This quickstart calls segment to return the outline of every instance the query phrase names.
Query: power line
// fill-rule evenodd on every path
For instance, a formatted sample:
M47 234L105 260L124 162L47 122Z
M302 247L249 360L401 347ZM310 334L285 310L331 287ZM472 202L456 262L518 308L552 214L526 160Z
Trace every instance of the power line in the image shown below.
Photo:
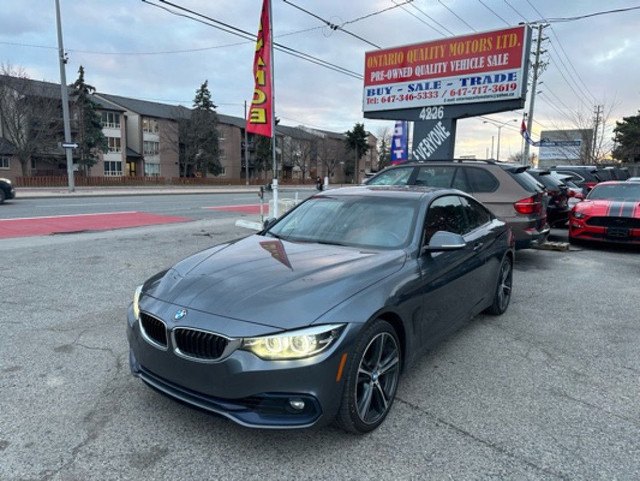
M162 9L174 15L184 17L248 40L256 41L256 36L251 33L231 25L165 0L159 1L172 7L189 13L189 15L177 12L146 0L141 1L145 3ZM273 41L274 49L288 54L297 58L301 59L357 79L361 80L364 78L362 74L323 60L295 49Z
M419 8L414 4L410 4L411 8L412 7L424 16L429 19L437 25L443 29L452 36L456 34L453 32L443 25L436 20L425 12Z
M579 16L569 17L559 17L553 18L543 19L544 22L549 23L555 23L570 22L598 16L613 14L618 13L622 13L636 10L640 10L640 6L633 6L635 7L622 8L596 12Z
M339 30L370 45L379 49L382 48L381 47L343 28L342 26L334 24L331 22L291 2L287 0L282 0L287 4L321 21L333 30Z
M509 0L504 0L504 1L507 5L512 10L524 20L525 20L526 23L530 23L528 19L518 10L511 5L508 1Z
M504 22L507 26L511 26L512 25L508 22L490 7L483 2L482 0L477 0L498 18Z
M476 32L478 31L457 14L441 0L438 0L439 3L459 20L472 30L472 31Z
M402 6L410 3L415 0L405 0L404 2L375 12L365 15L349 21L344 22L340 25L342 26L360 21L380 14L385 12Z
M396 3L396 0L392 0L393 3L399 6L407 13L417 19L421 22L429 27L441 36L446 37L447 35L417 15L410 11L403 5Z

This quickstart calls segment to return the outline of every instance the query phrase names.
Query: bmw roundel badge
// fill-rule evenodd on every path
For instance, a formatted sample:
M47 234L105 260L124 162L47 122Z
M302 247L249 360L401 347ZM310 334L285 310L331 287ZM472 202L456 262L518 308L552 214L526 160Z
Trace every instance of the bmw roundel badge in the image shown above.
M179 321L183 319L187 314L187 310L185 309L180 309L175 313L174 318L175 321Z

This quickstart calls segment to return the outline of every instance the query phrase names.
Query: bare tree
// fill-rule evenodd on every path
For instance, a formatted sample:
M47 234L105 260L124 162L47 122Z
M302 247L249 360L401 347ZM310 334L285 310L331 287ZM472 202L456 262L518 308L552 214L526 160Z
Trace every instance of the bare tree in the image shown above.
M335 170L345 156L344 141L330 138L329 136L325 135L318 142L318 158L324 167L326 174L329 178L333 177Z
M383 169L391 164L391 152L392 132L389 127L384 127L379 130L377 134L378 142L379 159L378 166L378 171Z
M29 172L29 166L33 156L37 154L54 154L58 140L61 140L62 123L61 114L60 88L55 85L30 80L23 69L3 64L0 70L0 124L2 137L12 143L15 148L15 154L20 163L23 176L27 176Z

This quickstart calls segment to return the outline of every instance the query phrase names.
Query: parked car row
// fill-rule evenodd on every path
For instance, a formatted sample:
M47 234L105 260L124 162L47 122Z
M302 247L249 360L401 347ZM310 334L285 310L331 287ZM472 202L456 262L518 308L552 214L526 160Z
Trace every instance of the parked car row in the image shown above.
M436 187L454 188L470 194L480 201L495 215L507 222L513 230L517 249L534 247L545 242L550 230L547 220L547 213L546 209L548 202L544 187L529 174L526 166L477 160L453 160L451 161L432 161L424 163L412 162L389 167L366 180L365 184L371 186L394 185L418 185Z

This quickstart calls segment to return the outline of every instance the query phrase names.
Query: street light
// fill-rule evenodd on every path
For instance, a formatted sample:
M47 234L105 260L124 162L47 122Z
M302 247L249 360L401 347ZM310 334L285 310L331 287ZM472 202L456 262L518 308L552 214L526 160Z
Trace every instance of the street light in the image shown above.
M518 122L518 119L511 119L504 122L500 123L489 120L487 120L483 121L484 125L488 123L498 127L496 160L499 161L500 159L500 145L501 129L507 124L511 122ZM492 151L493 153L493 149L492 147Z

